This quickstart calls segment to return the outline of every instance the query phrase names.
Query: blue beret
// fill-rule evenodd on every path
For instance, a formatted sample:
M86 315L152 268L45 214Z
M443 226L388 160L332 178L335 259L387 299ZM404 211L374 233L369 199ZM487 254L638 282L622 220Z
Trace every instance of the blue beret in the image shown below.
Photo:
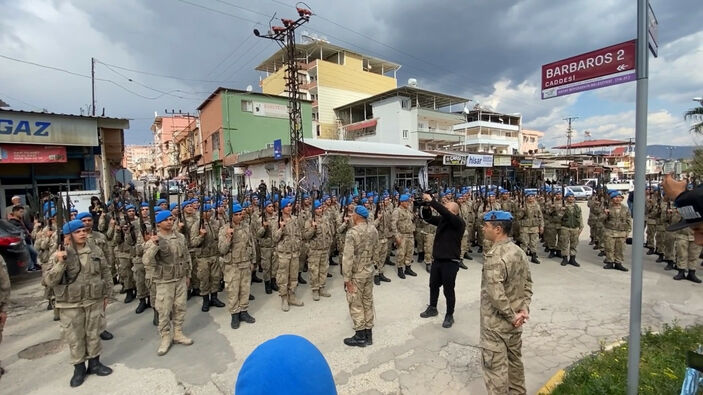
M52 207L50 210L45 211L45 217L49 218L54 216L56 215L56 211L55 208Z
M303 198L306 199L310 198L310 195L306 193L304 195L303 193Z
M483 216L484 221L509 221L513 220L513 219L512 215L508 212L504 211L491 211L487 213Z
M379 199L379 196L375 195L377 196L374 196L373 201L374 204L377 204Z
M203 206L203 210L205 211L209 211L213 209L212 205L208 204L204 204Z
M232 206L232 213L238 213L242 211L242 206L236 203Z
M155 214L157 212L164 211L162 207L158 206L156 206L155 208L154 206L154 210Z
M149 207L149 203L147 202L141 202L140 207L144 208L145 207L149 208L147 207Z
M172 213L171 215L170 211L162 210L157 213L156 212L155 219L156 223L158 224L171 217L172 217Z
M295 335L282 335L272 339L268 340L260 345L247 357L239 371L234 392L239 395L267 394L280 393L283 388L287 394L337 394L332 373L322 353L310 342L305 338Z
M366 204L368 203L368 199L366 198L362 198L360 202L362 204Z
M355 209L355 213L363 217L364 218L368 218L369 212L368 214L368 210L363 206L361 205L357 205Z
M211 200L211 198L209 197L204 197L203 201L206 202L210 202Z
M402 202L408 201L410 198L411 197L407 194L402 194L404 195L400 195L399 201Z
M167 205L168 201L167 200L162 198L163 199L158 199L156 203L156 205L160 205L166 203Z
M76 219L81 220L84 218L91 218L92 220L92 215L88 212L80 212L76 217Z
M280 207L281 209L293 204L293 199L287 198L285 198L281 200Z
M174 203L176 202L169 204L169 210L173 210L178 207L178 203Z
M533 191L529 191L525 193L525 196L534 196L537 194Z
M492 191L491 191L487 193L487 196L495 196L495 193Z
M190 201L188 200L181 203L181 208L184 208L190 204Z
M242 204L242 208L248 208L250 205L250 203L248 202L243 202Z
M77 219L73 220L72 220L67 223L63 225L62 230L64 234L69 234L75 232L76 230L83 229L84 225L82 221Z
M571 191L567 191L565 195L563 196L567 197L574 196L573 192Z
M315 200L313 204L314 209L315 209L319 208L322 204L319 200Z
M74 208L71 208L70 213L78 213L78 210Z
M130 204L129 203L126 207L125 205L125 209L128 210L135 210L135 206Z
M268 205L273 205L273 202L268 200L266 202L265 200L264 207L270 206Z
M614 198L618 196L622 196L621 192L616 190L611 192L610 191L609 195L611 199Z

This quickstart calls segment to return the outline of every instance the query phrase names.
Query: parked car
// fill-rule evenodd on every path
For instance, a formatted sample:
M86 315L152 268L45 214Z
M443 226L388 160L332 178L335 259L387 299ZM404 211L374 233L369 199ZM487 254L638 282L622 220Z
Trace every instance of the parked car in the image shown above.
M7 266L8 271L11 276L17 275L26 272L28 266L30 261L30 257L24 239L23 230L4 219L0 219L0 253L5 261Z
M590 198L593 194L593 189L587 186L569 186L565 188L567 192L572 192L574 196L577 200L580 199L586 199Z

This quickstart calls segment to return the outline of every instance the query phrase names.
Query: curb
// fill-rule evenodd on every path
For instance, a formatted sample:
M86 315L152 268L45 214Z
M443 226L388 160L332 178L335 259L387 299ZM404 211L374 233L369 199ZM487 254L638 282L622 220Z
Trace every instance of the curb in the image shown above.
M542 387L538 390L537 395L547 395L551 394L556 387L561 384L566 373L564 369L560 369L552 376L548 380ZM627 343L627 341L623 339L612 343L602 348L603 353L604 352L610 351L614 348ZM575 363L579 361L573 362Z

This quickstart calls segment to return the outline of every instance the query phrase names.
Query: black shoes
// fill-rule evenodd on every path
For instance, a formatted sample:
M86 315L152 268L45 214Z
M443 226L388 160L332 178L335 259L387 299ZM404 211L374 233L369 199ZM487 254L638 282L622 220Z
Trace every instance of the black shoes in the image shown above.
M278 286L275 278L272 278L271 281L271 287L272 291L278 292L279 291L279 287Z
M537 256L537 255L538 254L533 252L531 255L531 262L536 264L540 264L540 262Z
M427 274L428 273L432 272L431 271L430 268L430 264L425 264Z
M373 280L374 284L378 286L379 284L380 286L380 280L379 275L374 275L374 279Z
M70 387L77 387L81 385L84 381L87 374L87 370L85 364L86 363L74 364L74 373L70 381Z
M136 290L134 289L130 289L126 290L126 296L124 302L125 303L130 303L135 300L136 296Z
M270 280L264 282L265 289L265 293L267 294L271 294L272 293L271 282Z
M424 262L425 252L421 252L419 253L418 254L418 262Z
M547 249L549 252L548 258L550 259L556 257L556 255L555 250Z
M598 255L596 256L601 257L602 257L606 255L604 251L600 251Z
M103 330L99 335L100 339L106 341L113 339L114 337L111 333L106 330Z
M695 283L699 283L703 282L695 275L695 270L689 270L686 279Z
M428 306L424 312L420 313L420 317L422 318L426 318L433 317L438 315L438 311L436 307L427 305Z
M258 277L257 278L256 271L252 271L251 279L252 283L261 283L263 280Z
M655 254L654 249L654 248L649 247L647 252L646 255L653 255Z
M468 268L461 260L458 265L461 269L468 270Z
M603 269L610 270L610 269L614 269L614 267L613 263L609 262L605 262L605 266L604 264Z
M388 278L382 273L380 275L379 273L379 277L380 281L385 282L390 282L392 281Z
M580 267L580 264L574 259L577 257L573 256L570 256L568 263L569 264L576 267Z
M614 269L625 272L626 272L630 271L621 264L622 263L617 262L615 262L614 265Z
M250 315L249 315L247 311L243 311L239 313L239 317L241 321L252 324L256 322L255 318Z
M224 303L218 299L218 294L216 293L212 293L210 294L209 305L212 306L219 308L225 307L225 303Z
M468 252L465 252L463 256L463 259L471 260L472 259Z
M568 264L568 260L566 256L564 256L563 255L562 260L560 264L562 266L566 266Z
M251 301L255 300L255 297L251 294L249 294L249 301Z
M405 269L405 274L408 275L412 276L414 277L418 275L412 270L410 266L406 266Z
M365 330L360 330L355 332L355 335L349 338L346 338L343 340L344 344L350 346L365 347L367 343L366 340L366 335Z
M97 357L89 359L88 364L87 374L94 374L98 376L105 376L110 375L113 371L112 369L102 364L99 359L99 355Z
M446 314L442 326L444 328L451 328L454 322L453 315L449 314Z
M209 310L210 304L209 295L205 295L203 296L202 297L202 304L201 311L204 312L208 312Z
M664 260L663 254L659 253L656 262L659 263L663 262Z
M366 345L371 345L373 344L372 335L372 329L365 329L365 335Z
M239 313L236 313L231 315L231 323L230 325L232 329L238 329L240 325L240 317Z
M674 270L675 268L674 262L669 260L667 263L666 267L663 269L666 271Z
M152 323L154 326L158 326L159 320L159 316L158 312L154 306L154 310Z
M399 278L404 279L406 278L404 271L402 267L399 267L397 270L398 276Z
M299 272L298 275L298 282L299 284L303 284L304 285L308 283L303 279L301 272Z
M146 301L146 298L139 298L139 303L135 311L136 314L140 314L143 313L146 309L148 305Z
M544 253L545 251L545 253L549 252L550 254L550 258L553 258L552 254L553 252L553 250L548 247L545 247Z
M681 280L686 279L686 275L685 270L679 269L677 275L674 276L673 279L678 281Z

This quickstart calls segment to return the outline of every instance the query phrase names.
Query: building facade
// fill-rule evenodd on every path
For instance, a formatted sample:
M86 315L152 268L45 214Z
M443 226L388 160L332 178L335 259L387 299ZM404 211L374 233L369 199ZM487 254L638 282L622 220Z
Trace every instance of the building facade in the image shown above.
M185 129L189 125L198 117L187 114L175 114L164 116L156 116L150 129L154 135L154 149L155 155L154 170L154 174L163 179L172 179L179 176L181 168L179 154L176 144L174 142L174 134Z
M521 137L521 116L498 113L479 108L474 108L465 115L466 121L460 124L454 125L453 130L463 136L463 141L459 146L460 151L509 155L520 153Z

